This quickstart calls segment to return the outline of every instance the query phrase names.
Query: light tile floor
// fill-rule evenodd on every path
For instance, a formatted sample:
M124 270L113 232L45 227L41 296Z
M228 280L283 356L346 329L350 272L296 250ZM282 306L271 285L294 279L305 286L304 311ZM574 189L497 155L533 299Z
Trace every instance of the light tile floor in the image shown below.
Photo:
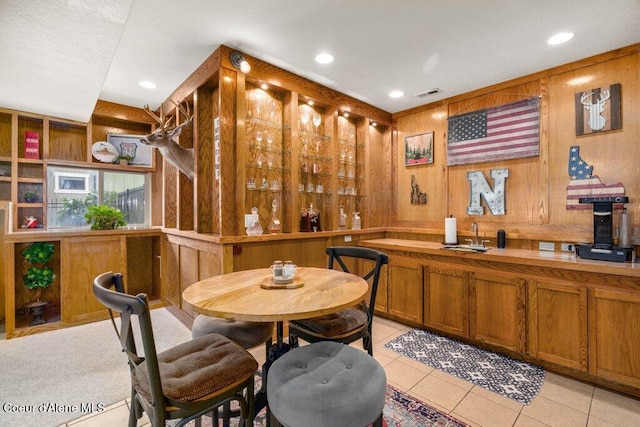
M617 426L640 426L640 400L593 385L548 372L540 392L530 405L524 405L396 353L383 347L386 342L410 330L407 326L377 316L374 321L374 356L385 369L389 383L415 397L472 426L512 426L525 427L548 426L583 426L594 427ZM103 413L84 417L69 423L64 427L100 427L127 426L130 402L124 400L111 406ZM265 360L264 347L250 350L261 365ZM139 421L138 426L149 426L147 417ZM361 348L361 341L352 345Z

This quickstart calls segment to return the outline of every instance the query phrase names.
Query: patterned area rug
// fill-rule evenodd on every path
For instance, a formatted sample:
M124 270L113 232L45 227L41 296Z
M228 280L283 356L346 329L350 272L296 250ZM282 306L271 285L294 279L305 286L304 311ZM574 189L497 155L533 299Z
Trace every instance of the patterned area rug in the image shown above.
M387 343L385 347L398 353L468 381L521 403L528 405L537 395L544 380L545 372L543 368L482 349L419 329L415 329Z

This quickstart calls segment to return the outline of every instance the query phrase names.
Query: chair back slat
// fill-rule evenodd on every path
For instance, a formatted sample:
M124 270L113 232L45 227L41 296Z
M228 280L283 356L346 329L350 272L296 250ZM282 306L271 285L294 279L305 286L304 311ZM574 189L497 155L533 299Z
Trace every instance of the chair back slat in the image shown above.
M142 373L149 383L149 388L152 399L150 406L155 413L152 419L164 419L164 399L163 395L152 324L149 309L147 295L143 293L134 296L124 293L124 285L121 274L115 274L111 272L106 272L95 278L93 285L94 294L98 300L110 310L120 313L121 321L121 327L118 333L123 350L128 356L131 372L136 369L138 373ZM141 356L137 353L131 320L131 316L137 316L139 330L145 357ZM146 361L146 372L137 367L142 363ZM112 286L121 291L111 290Z
M368 280L373 277L371 288L371 294L368 303L364 303L364 307L368 314L370 319L372 318L375 305L377 290L380 276L383 265L388 264L388 255L380 251L374 249L361 247L349 246L334 246L326 248L326 252L329 257L328 264L328 269L334 269L334 260L339 264L343 271L350 273L349 269L345 263L343 258L362 259L374 261L374 266L368 273L360 275L364 280Z

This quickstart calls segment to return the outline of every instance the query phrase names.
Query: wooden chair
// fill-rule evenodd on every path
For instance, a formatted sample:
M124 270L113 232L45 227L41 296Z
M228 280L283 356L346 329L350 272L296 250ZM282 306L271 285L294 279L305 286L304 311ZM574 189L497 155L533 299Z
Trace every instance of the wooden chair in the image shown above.
M329 269L334 269L334 262L338 263L343 271L351 272L344 261L348 259L359 260L369 260L374 262L373 268L361 276L366 280L372 278L371 287L371 293L368 303L363 301L360 306L354 307L335 313L308 319L289 321L289 342L292 347L298 347L298 337L312 343L320 341L333 341L348 344L361 338L363 339L363 347L369 354L373 356L372 343L372 322L377 290L382 266L388 263L388 256L384 253L370 248L354 247L330 247L325 250L329 257L328 264ZM363 263L362 269L366 270Z
M108 308L113 320L112 309L121 316L120 328L113 322L123 350L127 356L131 374L131 406L129 426L135 427L144 410L149 417L153 427L165 427L165 419L181 419L175 426L181 426L208 413L217 413L217 408L231 401L237 401L240 407L242 420L249 426L253 426L254 398L254 375L258 367L256 360L245 350L224 336L217 334L210 334L175 346L161 353L156 352L149 308L146 294L130 295L125 293L121 275L108 272L94 278L93 291L98 300ZM133 333L134 322L139 329L145 357L138 354ZM138 322L131 321L134 316L138 318ZM113 285L117 290L110 290Z

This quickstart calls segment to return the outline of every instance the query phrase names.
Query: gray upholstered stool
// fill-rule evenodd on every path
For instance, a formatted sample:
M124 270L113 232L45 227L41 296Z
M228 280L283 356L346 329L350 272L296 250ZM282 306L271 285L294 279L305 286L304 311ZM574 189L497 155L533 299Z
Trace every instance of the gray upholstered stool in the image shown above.
M377 425L381 425L386 392L386 376L383 368L373 357L358 349L339 343L322 341L291 350L275 361L268 371L267 391L268 405L274 417L286 427L307 426L348 427L367 426L375 421Z
M271 339L274 328L273 322L255 322L239 321L214 317L203 315L198 315L194 320L192 328L192 338L196 338L206 334L217 333L225 336L246 349L252 348L266 342Z

